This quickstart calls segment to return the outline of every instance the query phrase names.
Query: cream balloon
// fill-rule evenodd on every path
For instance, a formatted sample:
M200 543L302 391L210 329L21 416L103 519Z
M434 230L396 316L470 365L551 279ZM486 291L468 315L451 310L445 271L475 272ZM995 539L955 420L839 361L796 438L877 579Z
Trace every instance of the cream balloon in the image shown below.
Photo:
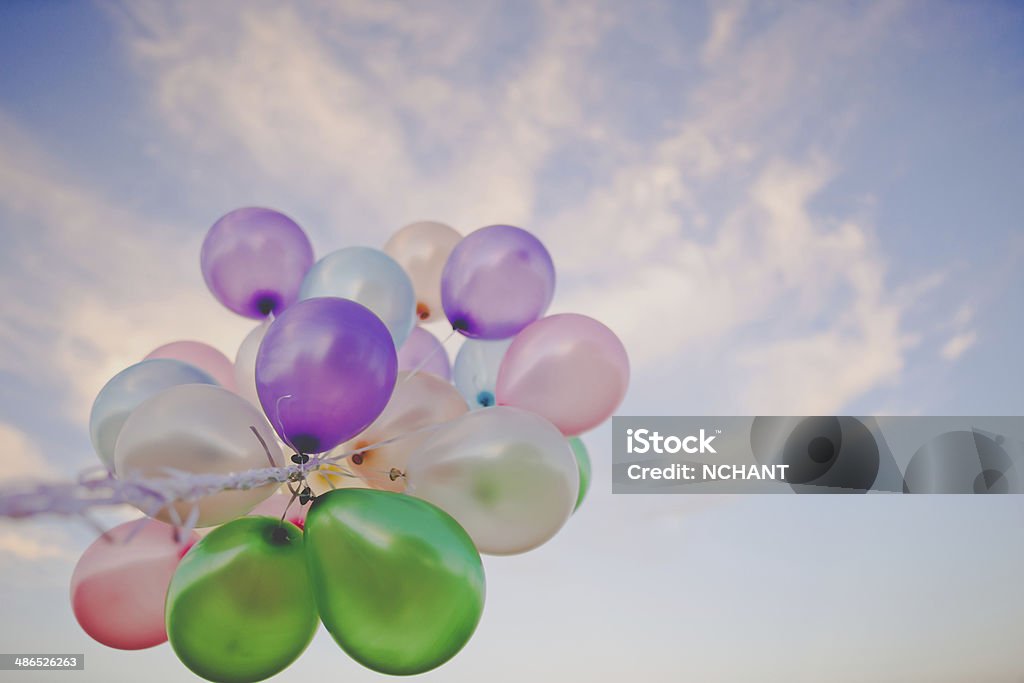
M417 318L422 323L445 319L441 301L441 274L449 255L462 236L452 228L444 224L428 221L423 221L407 225L393 235L383 247L383 251L400 264L407 273L412 281L417 300Z
M419 430L423 432L406 436L386 445L349 456L342 464L373 488L401 492L405 490L405 479L398 473L404 473L410 456L430 437L429 427L458 418L469 410L466 402L453 386L435 375L421 371L415 374L407 372L399 373L395 391L382 414L361 434L331 451L335 455L356 450Z
M237 387L237 392L262 411L256 388L255 371L256 357L261 343L273 319L269 318L257 326L247 335L238 349L234 365L235 380Z
M121 478L161 479L168 476L167 469L196 474L229 474L270 466L266 452L250 427L255 427L265 443L276 466L283 466L285 461L271 428L260 411L238 395L218 386L193 384L172 387L147 400L132 412L122 429L115 448L115 472ZM188 519L194 508L198 508L197 527L220 524L243 515L274 492L278 485L272 484L247 490L227 490L208 495L194 502L182 501L166 506L152 515L161 521L173 522L172 507L179 520Z
M368 483L358 476L351 472L346 461L336 464L322 464L319 469L308 473L305 481L315 495L319 496L333 490L349 488L358 488L363 489L372 488Z
M536 548L554 536L570 517L576 502L579 483L579 472L570 446L559 430L544 418L519 409L501 406L469 413L449 423L426 441L410 458L406 471L407 493L431 502L452 515L467 531L481 552L494 555L518 554Z

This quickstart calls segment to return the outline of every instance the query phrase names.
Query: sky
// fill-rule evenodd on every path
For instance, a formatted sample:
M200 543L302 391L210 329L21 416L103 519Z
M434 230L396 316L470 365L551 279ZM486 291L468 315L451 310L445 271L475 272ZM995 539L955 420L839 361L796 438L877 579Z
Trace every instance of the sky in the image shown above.
M351 244L379 247L402 225L429 218L466 232L495 222L521 225L545 241L557 267L555 310L585 312L615 329L629 351L634 377L619 415L826 414L1020 415L1024 407L1019 341L1024 322L1024 7L1012 2L388 2L6 2L0 9L0 483L66 477L95 464L86 427L93 396L110 376L167 341L197 338L232 355L253 324L221 308L204 287L197 258L204 233L219 216L242 205L271 206L302 224L319 255ZM594 487L586 503L555 540L525 556L487 559L488 601L481 627L464 652L428 680L879 681L1024 681L1022 503L1018 498L612 496L608 427L584 437L594 459ZM96 532L77 521L0 525L0 650L87 653L86 681L191 680L168 648L124 654L93 645L75 624L66 598L70 569ZM355 682L380 678L350 661L324 632L280 681L329 674Z

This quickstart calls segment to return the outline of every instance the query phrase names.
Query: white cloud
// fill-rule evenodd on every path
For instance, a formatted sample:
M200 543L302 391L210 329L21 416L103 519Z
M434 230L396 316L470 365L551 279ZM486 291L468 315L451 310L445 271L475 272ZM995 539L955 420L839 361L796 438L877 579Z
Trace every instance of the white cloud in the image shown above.
M15 482L27 482L58 478L59 474L55 467L49 462L27 434L11 424L0 422L0 484Z
M972 330L960 333L950 338L941 350L941 356L948 361L953 361L959 358L967 351L974 346L977 341L978 337L976 332Z
M869 52L898 10L889 5L854 16L843 8L804 6L775 14L755 33L747 29L744 3L715 6L702 52L704 72L664 133L643 144L610 125L616 118L590 104L614 101L613 85L593 69L615 15L593 3L536 4L536 30L520 55L485 78L466 74L464 66L491 52L488 11L372 3L317 6L304 14L279 5L127 4L117 10L124 39L150 90L156 115L209 174L232 174L248 192L273 187L274 196L319 209L327 223L308 226L316 244L381 243L389 231L408 220L436 216L465 229L497 221L525 224L547 240L560 270L558 308L592 313L622 335L638 368L650 368L695 348L716 350L738 409L827 413L880 384L897 380L913 338L902 315L914 299L894 293L869 215L823 216L811 207L842 166L829 150L806 138L798 116L848 60ZM168 226L117 206L51 168L30 147L0 163L0 203L48 227L47 248L95 277L71 302L57 301L56 339L41 345L11 338L39 363L52 362L73 381L76 405L83 406L108 375L170 337L196 335L230 353L247 326L222 311L200 284L195 263L201 231L182 242ZM596 153L589 183L552 210L539 208L545 165L570 141ZM52 334L46 322L22 311L24 326ZM832 116L840 128L851 119L840 111ZM109 244L92 245L96 234L110 235ZM179 285L189 269L196 273L183 290Z
M62 547L36 537L30 529L24 528L15 529L11 528L0 530L0 557L7 555L20 560L34 561L47 559L68 558L70 554Z
M151 349L174 339L197 339L216 345L231 356L251 324L222 309L205 288L199 271L198 255L201 231L183 242L170 225L125 208L95 192L39 149L28 135L0 115L0 210L5 212L15 232L32 235L30 240L14 240L9 249L10 264L0 274L0 288L22 296L9 298L9 315L0 333L2 369L37 385L45 382L67 394L63 412L80 424L85 424L95 394L114 373L143 358Z

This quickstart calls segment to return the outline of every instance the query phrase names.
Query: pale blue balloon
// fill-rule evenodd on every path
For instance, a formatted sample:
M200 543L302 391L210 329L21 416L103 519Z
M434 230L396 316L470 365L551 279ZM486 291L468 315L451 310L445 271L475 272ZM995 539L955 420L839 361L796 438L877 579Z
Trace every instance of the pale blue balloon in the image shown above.
M453 367L453 380L456 387L467 401L471 409L490 407L495 404L495 390L498 372L501 362L507 350L512 343L512 339L489 341L473 339L467 339L458 352Z
M111 472L114 468L114 449L123 424L133 410L146 400L173 386L188 384L205 384L218 385L217 381L208 373L190 364L178 360L158 358L141 361L121 371L106 383L94 401L90 416L90 436L96 453Z
M360 303L378 316L385 323L397 348L401 347L414 327L416 302L413 285L403 268L393 259L382 251L365 247L349 247L332 252L314 264L307 274L302 284L299 296L300 300L318 297L340 297Z

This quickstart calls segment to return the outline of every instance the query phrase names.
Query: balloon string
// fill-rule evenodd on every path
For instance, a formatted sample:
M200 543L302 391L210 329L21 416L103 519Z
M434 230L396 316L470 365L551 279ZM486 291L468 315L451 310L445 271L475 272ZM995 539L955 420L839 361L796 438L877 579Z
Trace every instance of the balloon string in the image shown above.
M449 334L422 359L404 379L403 383L408 381L414 376L440 351L444 351L444 346L456 333L457 331L454 327Z
M369 445L335 454L327 456L322 456L316 459L318 463L323 462L335 463L351 456L373 450L399 441L418 434L426 434L437 430L447 425L447 422L439 422L415 429L377 442Z

